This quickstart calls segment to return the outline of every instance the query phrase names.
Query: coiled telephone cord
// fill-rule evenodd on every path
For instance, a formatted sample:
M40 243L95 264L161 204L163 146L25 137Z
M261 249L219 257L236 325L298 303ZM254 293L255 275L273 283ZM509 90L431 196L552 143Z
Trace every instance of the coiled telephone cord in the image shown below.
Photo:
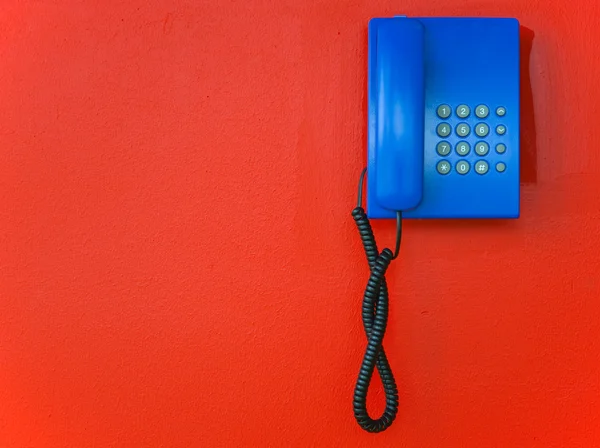
M354 391L353 405L355 418L359 425L368 432L375 433L383 431L389 427L396 417L398 409L398 392L396 383L382 344L387 325L389 304L388 288L386 283L385 274L390 264L398 255L400 247L402 232L402 212L397 212L397 228L395 252L385 248L379 253L369 220L362 206L362 196L363 186L366 169L361 174L359 183L357 207L351 213L356 223L370 269L370 276L364 293L362 305L362 317L364 330L368 340L364 356L362 361ZM368 389L376 367L378 370L386 397L386 404L384 412L378 419L374 419L369 416L367 409L367 399Z

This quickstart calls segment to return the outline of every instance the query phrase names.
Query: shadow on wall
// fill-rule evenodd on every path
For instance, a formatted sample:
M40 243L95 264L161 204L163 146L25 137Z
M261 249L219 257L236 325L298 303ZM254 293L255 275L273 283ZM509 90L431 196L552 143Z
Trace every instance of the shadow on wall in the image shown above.
M537 152L533 97L530 74L530 57L534 36L534 32L530 29L520 26L520 46L521 72L520 76L521 102L520 156L521 178L521 184L535 184L537 181Z

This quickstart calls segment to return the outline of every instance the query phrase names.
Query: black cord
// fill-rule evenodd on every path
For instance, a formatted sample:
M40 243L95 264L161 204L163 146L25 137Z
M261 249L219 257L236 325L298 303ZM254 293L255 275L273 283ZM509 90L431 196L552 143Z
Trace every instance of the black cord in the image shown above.
M397 415L398 407L398 389L382 344L387 324L389 300L385 274L392 260L398 256L402 233L402 213L397 211L397 230L395 252L387 248L379 253L369 220L362 206L362 192L366 169L364 169L359 182L358 201L357 207L351 212L355 221L360 235L371 272L364 294L362 306L362 317L364 329L367 336L368 342L355 387L353 403L355 417L359 425L365 430L372 433L384 431L391 425ZM383 384L386 400L386 407L381 417L375 420L368 415L366 403L368 390L376 366Z

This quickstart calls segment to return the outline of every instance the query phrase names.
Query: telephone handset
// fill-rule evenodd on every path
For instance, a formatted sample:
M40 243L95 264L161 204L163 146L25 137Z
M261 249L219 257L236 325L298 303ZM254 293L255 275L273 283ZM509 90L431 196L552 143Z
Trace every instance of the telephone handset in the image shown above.
M376 143L376 150L373 161L373 199L384 208L392 210L402 210L415 208L421 201L423 192L424 92L424 27L418 20L393 20L384 21L379 24L374 42L376 54L375 65L372 81L378 90L374 102L374 129L370 129Z
M368 133L367 166L360 179L357 207L352 211L370 268L370 275L363 299L362 313L367 345L354 390L354 415L359 425L368 432L379 432L388 428L396 418L398 407L398 391L383 345L388 313L388 293L385 274L392 260L398 256L402 234L402 218L518 218L520 206L519 87L520 79L519 22L511 18L412 18L398 16L390 18L374 18L369 22L368 43ZM378 251L369 218L378 219L396 218L397 227L396 246L394 253L388 248ZM379 372L386 397L386 409L377 420L369 416L366 405L367 391L375 369ZM362 206L363 185L366 173L366 213Z

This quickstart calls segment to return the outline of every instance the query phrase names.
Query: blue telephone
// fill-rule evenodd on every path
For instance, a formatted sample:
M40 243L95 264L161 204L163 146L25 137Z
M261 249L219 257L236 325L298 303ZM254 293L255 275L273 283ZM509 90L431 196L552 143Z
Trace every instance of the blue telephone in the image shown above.
M372 19L369 24L368 65L368 142L367 213L370 218L393 218L400 209L404 218L519 218L519 24L516 19L494 18L418 18L394 17Z
M353 407L357 423L367 432L379 432L388 428L395 419L398 408L398 390L382 344L387 322L389 301L385 274L392 260L398 256L402 234L402 218L519 218L520 208L520 25L514 18L412 18L397 16L390 18L375 18L370 21L368 32L368 133L367 166L360 179L357 205L352 214L358 229L369 265L370 275L363 297L362 316L367 345L354 390ZM395 252L387 248L378 251L369 219L396 218L397 230ZM366 403L368 388L375 369L379 372L386 397L386 409L377 420L368 415ZM362 208L363 183L368 172L366 194L367 211Z

